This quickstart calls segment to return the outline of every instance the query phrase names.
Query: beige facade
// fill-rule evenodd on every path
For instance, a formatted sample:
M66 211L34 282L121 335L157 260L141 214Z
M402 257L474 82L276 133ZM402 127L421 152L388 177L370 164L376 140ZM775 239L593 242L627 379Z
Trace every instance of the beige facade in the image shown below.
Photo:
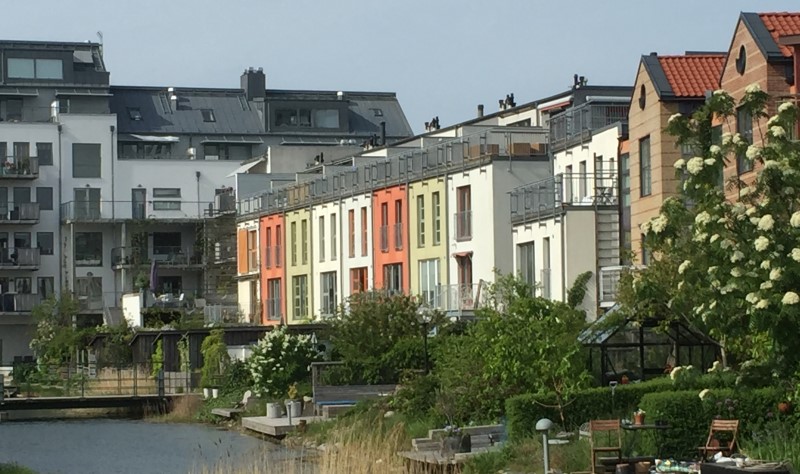
M409 184L409 227L410 257L409 261L411 293L423 296L428 304L438 308L441 285L448 285L448 230L447 189L443 176Z

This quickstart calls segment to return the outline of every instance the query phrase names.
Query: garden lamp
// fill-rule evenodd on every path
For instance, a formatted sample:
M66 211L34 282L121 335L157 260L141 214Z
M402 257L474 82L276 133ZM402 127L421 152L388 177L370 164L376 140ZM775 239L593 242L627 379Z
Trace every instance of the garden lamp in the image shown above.
M549 445L548 434L549 430L553 428L553 422L546 418L538 420L535 426L536 431L542 433L543 439L543 453L544 473L547 474L549 473Z
M424 362L425 375L429 375L429 360L427 340L428 339L429 325L431 321L431 309L425 304L423 304L418 307L417 313L419 317L419 321L422 323L423 329L423 340Z

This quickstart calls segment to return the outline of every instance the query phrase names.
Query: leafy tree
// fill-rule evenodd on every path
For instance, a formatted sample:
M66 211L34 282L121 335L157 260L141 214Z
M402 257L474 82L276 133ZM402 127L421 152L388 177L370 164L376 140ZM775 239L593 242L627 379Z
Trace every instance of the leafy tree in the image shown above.
M163 339L159 339L156 343L156 347L152 355L151 360L151 375L156 379L164 367L164 358L163 343Z
M111 326L98 329L99 332L106 334L105 344L102 355L98 360L102 360L105 365L120 367L131 364L133 360L133 352L130 346L130 343L133 337L133 332L129 325L127 320L123 319L121 323Z
M738 360L771 367L777 376L792 375L800 369L800 300L796 284L800 275L800 145L788 136L795 128L798 112L796 105L787 102L775 107L767 94L756 85L748 87L739 105L724 91L717 91L690 118L677 114L670 118L668 131L678 137L678 143L691 148L696 156L687 161L679 160L675 163L676 173L683 183L678 196L666 200L659 215L643 226L646 247L653 252L654 260L646 269L630 273L621 282L620 300L628 312L636 316L682 319L706 330L721 342L729 355ZM736 202L726 201L725 190L720 184L724 164L737 156L762 165L753 182L743 182L737 176L725 183L729 193L739 193ZM751 145L739 134L724 134L715 141L713 123L723 122L730 130L736 111L744 109L753 117L754 133L762 139L763 146ZM768 109L777 112L768 121Z
M214 329L203 340L201 344L201 353L203 357L203 366L201 370L201 385L204 387L216 387L220 384L221 378L230 362L230 357L227 350L227 346L224 341L224 329Z
M79 309L77 301L68 293L64 293L58 298L51 296L33 308L32 313L33 317L36 322L36 329L30 345L40 364L47 365L60 365L64 363L72 363L79 352L85 348L89 338L95 332L94 328L77 329L75 320Z

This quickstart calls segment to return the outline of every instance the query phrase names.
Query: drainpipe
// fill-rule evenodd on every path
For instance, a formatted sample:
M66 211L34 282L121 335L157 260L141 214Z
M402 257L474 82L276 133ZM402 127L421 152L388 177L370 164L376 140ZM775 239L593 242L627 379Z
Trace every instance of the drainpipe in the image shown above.
M115 165L115 153L114 138L115 126L111 124L109 128L110 134L111 166L111 194L112 216L112 223L115 218L116 199L115 188L115 173L114 169ZM118 284L116 276L114 274L113 281L115 302L118 289ZM116 240L116 227L112 225L112 242ZM103 303L105 308L105 298ZM123 286L124 288L124 281Z
M59 212L57 230L58 242L56 246L58 250L59 280L60 280L59 289L60 294L65 290L64 265L64 256L62 223L64 218L63 206L61 205L62 199L62 132L63 134L62 125L57 125L58 137L58 178Z

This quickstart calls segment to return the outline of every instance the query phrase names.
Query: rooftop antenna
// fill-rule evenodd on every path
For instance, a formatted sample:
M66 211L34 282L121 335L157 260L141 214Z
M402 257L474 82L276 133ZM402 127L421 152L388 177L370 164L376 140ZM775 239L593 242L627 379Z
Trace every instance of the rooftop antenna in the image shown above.
M103 35L102 31L97 31L96 34L99 40L99 51L102 58L103 52Z

